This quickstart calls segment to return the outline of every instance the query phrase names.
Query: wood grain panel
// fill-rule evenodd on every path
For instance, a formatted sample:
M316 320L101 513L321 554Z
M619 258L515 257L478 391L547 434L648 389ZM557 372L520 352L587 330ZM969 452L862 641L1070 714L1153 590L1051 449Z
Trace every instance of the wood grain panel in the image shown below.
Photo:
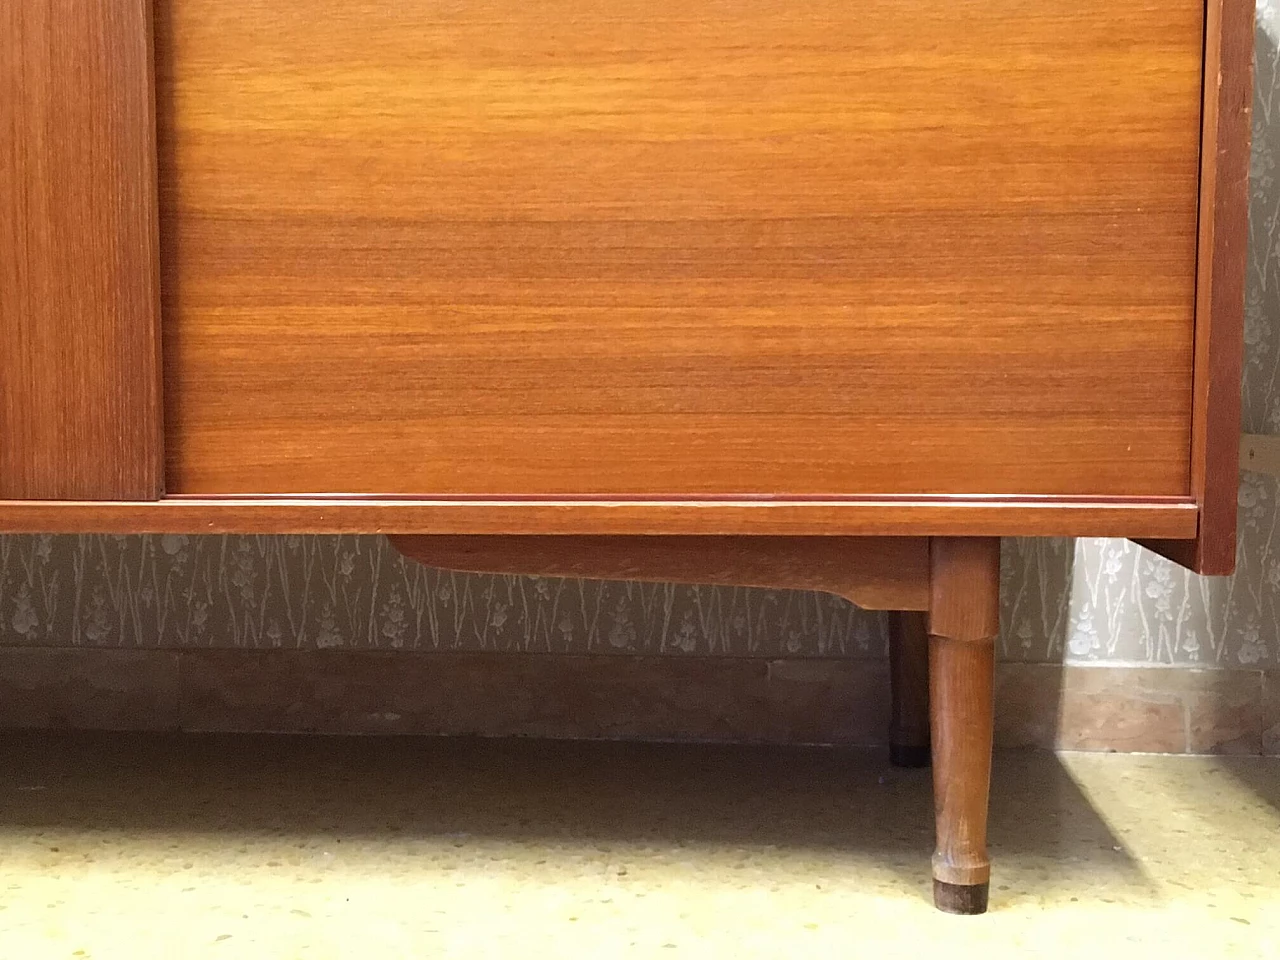
M157 209L149 2L142 0L17 0L0 6L0 498L147 499L161 495L163 474L156 233Z
M1249 204L1249 180L1254 48L1254 0L1208 0L1197 289L1192 442L1192 489L1201 507L1200 526L1195 540L1146 544L1200 574L1226 575L1234 572L1236 560L1239 436Z
M883 498L863 500L631 501L503 500L392 500L373 498L222 498L170 497L155 503L0 502L0 532L230 533L563 534L567 531L600 535L720 534L725 533L789 536L1089 536L1187 538L1195 536L1198 512L1194 501L1064 501L1048 499L952 498Z
M1187 496L1203 4L1190 0L959 1L940 7L911 0L642 3L638 0L461 0L421 5L362 0L161 0L158 6L169 485L179 493L354 493L447 495L664 496L976 493Z

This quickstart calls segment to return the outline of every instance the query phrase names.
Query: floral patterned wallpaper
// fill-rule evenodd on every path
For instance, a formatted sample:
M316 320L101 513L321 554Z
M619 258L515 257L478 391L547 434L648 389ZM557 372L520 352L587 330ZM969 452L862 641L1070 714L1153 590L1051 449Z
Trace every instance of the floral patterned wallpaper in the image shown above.
M0 537L0 643L26 644L296 647L762 655L881 655L884 646L883 620L833 596L796 592L457 574L404 561L381 537L131 536Z
M885 619L827 595L782 591L461 575L406 563L378 537L0 536L0 645L214 646L633 653L882 657L885 653ZM1272 478L1246 473L1240 491L1241 537L1238 572L1233 578L1201 579L1123 540L1012 540L1005 543L1001 654L1010 660L1180 664L1243 668L1277 665L1280 651L1280 485ZM1247 293L1244 430L1257 433L1280 433L1280 0L1259 0L1249 276Z

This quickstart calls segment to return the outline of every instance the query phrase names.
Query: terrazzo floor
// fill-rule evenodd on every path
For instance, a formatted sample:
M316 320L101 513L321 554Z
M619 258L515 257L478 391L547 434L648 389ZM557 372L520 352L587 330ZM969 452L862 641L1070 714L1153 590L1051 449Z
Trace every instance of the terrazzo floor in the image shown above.
M993 911L977 919L938 915L930 905L931 794L928 771L893 770L882 752L682 745L411 739L0 733L0 960L52 958L139 958L720 957L1280 957L1280 760L1006 752L997 756L992 802Z

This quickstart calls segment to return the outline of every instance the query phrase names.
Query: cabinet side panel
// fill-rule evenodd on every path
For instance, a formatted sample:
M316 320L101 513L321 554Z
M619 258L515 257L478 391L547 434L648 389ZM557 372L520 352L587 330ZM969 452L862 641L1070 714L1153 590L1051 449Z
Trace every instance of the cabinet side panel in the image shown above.
M1192 440L1192 485L1201 513L1196 540L1147 543L1150 547L1201 574L1226 575L1235 570L1238 472L1250 151L1253 90L1254 0L1209 0L1206 28L1205 85L1197 290Z
M140 500L157 498L162 492L163 462L159 383L157 219L150 15L147 0L20 0L0 6L0 499Z

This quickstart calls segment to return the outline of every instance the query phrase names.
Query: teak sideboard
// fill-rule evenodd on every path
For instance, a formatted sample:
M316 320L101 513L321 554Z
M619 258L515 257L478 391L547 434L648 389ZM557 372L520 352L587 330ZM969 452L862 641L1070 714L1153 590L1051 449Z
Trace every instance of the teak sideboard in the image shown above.
M0 531L387 533L408 557L461 569L811 587L894 612L894 759L933 762L937 815L935 902L956 913L985 910L990 866L985 847L1001 536L1133 537L1200 573L1229 573L1234 553L1254 0L682 0L16 0L0 14Z

